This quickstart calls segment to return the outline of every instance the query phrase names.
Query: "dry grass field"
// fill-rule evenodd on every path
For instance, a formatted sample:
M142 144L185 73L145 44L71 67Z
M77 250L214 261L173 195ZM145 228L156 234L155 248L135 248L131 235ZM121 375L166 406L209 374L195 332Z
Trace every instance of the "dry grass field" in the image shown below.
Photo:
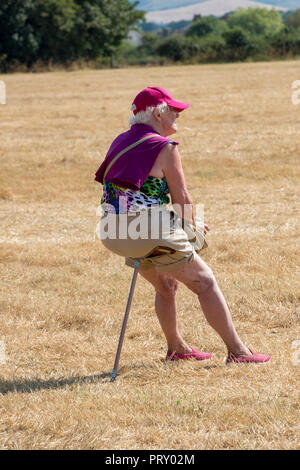
M297 380L299 376L299 339L300 299L299 289L300 105L292 105L292 82L300 79L299 62L286 62L89 71L2 75L7 87L7 104L1 106L0 252L1 256L0 340L6 344L6 363L0 364L0 449L294 449L299 447L299 425ZM223 343L205 321L196 297L184 285L178 290L179 329L190 345L214 354L210 362L165 363L166 344L154 311L154 290L143 278L138 278L120 363L120 374L113 385L109 381L132 274L121 258L107 251L94 236L102 187L92 180L113 138L127 127L131 101L138 91L148 85L160 85L180 99L191 103L191 108L180 116L178 138L188 186L195 203L204 203L205 220L211 228L203 258L212 268L230 307L238 332L248 346L271 355L271 363L260 365L224 365L225 349Z

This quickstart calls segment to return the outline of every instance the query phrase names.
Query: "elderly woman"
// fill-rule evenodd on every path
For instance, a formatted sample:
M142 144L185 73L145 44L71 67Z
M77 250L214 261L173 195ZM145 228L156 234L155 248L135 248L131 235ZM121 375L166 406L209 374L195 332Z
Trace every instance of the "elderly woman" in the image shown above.
M170 360L192 359L201 360L210 359L211 354L200 352L186 343L178 330L177 317L176 292L181 281L198 297L203 312L208 322L219 335L227 347L228 354L226 362L257 363L269 361L269 356L258 354L244 344L236 332L228 307L211 270L197 253L184 228L184 221L196 227L194 208L191 197L187 189L177 142L169 138L177 132L177 121L180 112L188 108L188 104L174 100L167 91L159 87L148 87L140 92L133 101L132 109L133 113L130 119L131 128L114 140L102 164L96 173L95 180L103 184L102 210L111 236L104 236L103 231L99 235L104 245L113 252L126 258L125 263L129 266L133 266L136 259L140 259L139 274L152 284L155 290L155 310L166 339L168 348L166 358ZM161 217L159 226L154 235L151 223L160 211ZM182 209L180 215L169 207L171 195L172 205ZM140 235L129 229L130 225L136 228L140 226ZM190 207L191 211L186 211L185 207ZM205 225L205 233L210 229Z

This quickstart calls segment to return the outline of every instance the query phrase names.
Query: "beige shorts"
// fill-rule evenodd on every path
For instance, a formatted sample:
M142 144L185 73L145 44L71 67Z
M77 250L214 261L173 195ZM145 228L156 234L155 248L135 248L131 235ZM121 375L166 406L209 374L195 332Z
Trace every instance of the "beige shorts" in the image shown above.
M176 213L166 205L141 211L135 214L120 214L104 213L97 228L97 235L101 240L105 247L117 254L125 257L125 263L127 266L134 267L136 259L140 260L140 269L154 269L159 272L166 272L176 270L193 261L196 253L195 249L189 241L186 232L182 229L180 220ZM167 253L153 255L159 246L161 252L164 248ZM105 235L109 232L109 236Z

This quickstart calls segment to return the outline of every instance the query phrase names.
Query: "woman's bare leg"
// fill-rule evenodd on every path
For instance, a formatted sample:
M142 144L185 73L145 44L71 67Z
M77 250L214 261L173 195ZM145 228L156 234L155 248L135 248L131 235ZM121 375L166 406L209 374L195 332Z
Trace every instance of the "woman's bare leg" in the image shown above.
M191 352L191 348L185 343L178 330L177 315L176 294L179 283L173 278L165 274L156 272L153 268L152 270L140 270L139 274L151 283L154 287L156 291L155 300L155 310L162 329L166 338L169 350L178 352L179 353L186 353Z
M233 324L230 312L223 295L217 283L211 270L197 254L194 261L186 265L182 268L176 271L169 272L168 274L183 283L197 295L204 314L208 322L220 336L226 345L229 352L239 355L242 354L252 355L248 349L242 342L237 333Z

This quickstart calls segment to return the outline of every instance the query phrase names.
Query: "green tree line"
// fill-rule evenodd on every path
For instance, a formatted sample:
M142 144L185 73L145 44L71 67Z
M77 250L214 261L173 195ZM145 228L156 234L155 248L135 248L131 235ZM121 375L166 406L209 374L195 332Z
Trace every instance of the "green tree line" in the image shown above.
M130 29L140 20L144 19L144 12L136 10L137 2L132 4L127 0L1 0L0 5L0 71L5 72L19 64L24 64L29 68L37 61L47 62L52 61L59 63L68 64L80 59L89 60L99 60L112 57L124 38L126 38Z
M50 63L68 65L76 62L84 64L90 60L94 66L164 64L172 62L195 63L259 60L300 56L300 9L282 14L275 10L260 8L240 9L221 18L213 17L198 17L189 22L183 21L163 26L145 23L145 12L138 10L138 2L132 3L128 0L0 0L0 72L17 71L20 64L30 71L37 62L46 65ZM131 29L140 30L140 42L136 47L126 40Z
M144 32L141 38L141 44L136 47L123 43L120 52L120 60L132 64L162 63L169 62L198 63L255 60L268 60L287 57L291 58L300 57L300 9L282 14L274 9L258 8L241 9L220 18L213 16L195 18L193 22L178 22L163 26L147 23L143 26Z

